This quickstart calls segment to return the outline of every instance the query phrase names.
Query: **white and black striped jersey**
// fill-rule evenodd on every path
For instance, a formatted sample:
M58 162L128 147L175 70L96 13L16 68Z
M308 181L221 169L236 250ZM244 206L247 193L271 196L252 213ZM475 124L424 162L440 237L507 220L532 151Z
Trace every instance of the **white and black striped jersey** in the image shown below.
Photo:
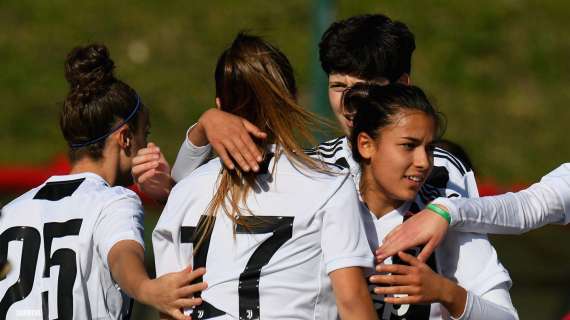
M496 252L485 235L463 232L455 232L451 231L427 263L432 269L454 281L472 293L481 296L493 288L503 286L507 302L496 301L503 304L510 304L507 291L511 284L508 273L498 260ZM414 202L409 203L379 219L368 211L362 216L371 250L375 251L389 232L403 221L406 214L413 214L424 208L430 201L438 197L478 197L478 192L473 172L457 158L447 151L437 147L434 151L434 166L431 173ZM353 157L347 137L341 137L322 143L316 147L305 152L310 155L332 164L348 169L358 188L361 175L360 167ZM402 305L396 306L383 303L383 299L371 292L380 320L425 319L442 319L444 312L439 304L427 305ZM409 251L415 255L419 254L419 248ZM393 263L392 258L388 258L384 263ZM395 263L403 263L396 257Z
M191 264L196 268L206 266L207 272L203 278L208 284L208 289L201 294L204 304L195 308L191 316L196 319L335 319L338 313L328 273L338 269L348 267L373 267L373 257L368 245L360 216L361 207L352 181L346 173L328 174L307 171L292 164L284 154L263 164L257 179L258 184L247 197L246 204L249 211L244 210L238 219L248 226L237 225L220 209L216 215L213 229L193 255L194 244L199 241L208 206L215 193L221 167L220 159L215 159L198 168L174 187L153 234L153 242L157 275L181 269Z
M5 279L0 280L0 319L128 319L133 301L123 293L111 276L107 259L108 253L117 242L124 240L135 240L143 246L143 213L140 200L136 194L122 187L111 187L98 175L91 173L83 173L63 176L52 176L43 184L27 192L4 207L0 224L0 258L7 258L13 268Z

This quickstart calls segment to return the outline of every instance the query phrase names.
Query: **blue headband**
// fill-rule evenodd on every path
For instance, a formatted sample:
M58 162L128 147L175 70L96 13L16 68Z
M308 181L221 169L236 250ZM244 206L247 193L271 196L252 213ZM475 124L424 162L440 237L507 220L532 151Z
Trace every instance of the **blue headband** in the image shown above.
M121 122L107 133L99 137L93 139L86 142L74 143L70 143L70 147L73 148L78 148L93 144L105 139L110 135L116 131L121 127L132 119L140 109L140 97L137 93L136 97L137 99L135 106L129 115Z

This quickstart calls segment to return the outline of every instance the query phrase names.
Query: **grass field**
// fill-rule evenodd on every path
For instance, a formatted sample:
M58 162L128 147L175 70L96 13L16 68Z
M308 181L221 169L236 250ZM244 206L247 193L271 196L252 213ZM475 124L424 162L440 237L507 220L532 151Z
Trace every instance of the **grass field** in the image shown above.
M63 58L73 46L95 41L107 44L117 65L117 74L138 91L151 110L153 140L160 144L169 159L174 158L186 129L204 109L213 106L213 69L217 56L239 30L246 29L265 36L280 47L289 57L296 70L303 104L310 107L313 89L326 85L312 81L316 44L312 35L313 9L311 1L295 0L274 2L259 0L237 1L223 0L204 3L193 1L57 1L5 0L0 5L0 58L2 65L0 76L0 148L0 164L42 164L67 149L57 126L58 111L67 89L63 76ZM567 60L570 50L569 21L570 3L565 1L516 1L510 0L452 1L343 1L334 1L335 17L342 18L358 13L381 12L407 23L416 36L417 48L413 62L413 82L425 89L448 119L447 138L457 141L465 147L474 161L479 176L506 184L533 181L558 164L570 160L567 134L570 117L570 65ZM492 237L500 256L515 282L511 292L522 319L555 319L570 308L570 250L568 246L568 227L553 226L518 237L510 236ZM153 221L151 212L147 219L147 231L152 229ZM136 319L144 319L140 307ZM2 200L12 196L3 194Z

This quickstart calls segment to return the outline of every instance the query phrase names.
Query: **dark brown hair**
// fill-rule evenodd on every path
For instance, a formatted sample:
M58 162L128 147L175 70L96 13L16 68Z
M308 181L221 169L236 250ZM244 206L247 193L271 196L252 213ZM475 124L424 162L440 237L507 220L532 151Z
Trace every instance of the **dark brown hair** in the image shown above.
M77 47L71 50L66 59L65 66L65 75L70 87L69 92L64 102L60 117L60 127L64 136L70 147L69 154L70 160L74 162L86 156L96 160L101 160L106 136L110 134L118 123L132 115L127 123L132 131L136 131L140 114L147 111L136 92L129 86L114 76L114 62L110 58L108 49L102 44L91 44L83 47Z
M413 86L409 86L397 83L382 85L367 83L358 83L346 91L343 98L343 107L350 113L356 113L353 122L353 130L351 135L353 158L359 163L362 159L358 149L358 145L357 141L359 134L363 132L369 135L373 140L377 138L381 129L393 123L395 116L400 112L409 110L414 111L421 111L434 120L436 130L434 139L437 140L442 136L445 129L445 117L433 107L424 93L419 87Z

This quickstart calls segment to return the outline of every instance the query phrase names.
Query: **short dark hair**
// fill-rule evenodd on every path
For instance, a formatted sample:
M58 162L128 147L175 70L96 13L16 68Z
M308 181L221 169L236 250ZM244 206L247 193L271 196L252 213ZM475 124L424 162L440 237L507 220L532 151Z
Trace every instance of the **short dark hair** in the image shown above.
M442 136L445 128L445 117L433 107L424 93L419 87L403 85L398 83L390 84L384 86L375 84L358 83L346 91L343 103L346 108L356 111L353 121L353 129L351 137L353 157L358 163L362 160L358 148L357 140L360 133L364 132L374 139L378 137L380 129L392 124L394 120L394 116L400 112L409 110L416 111L421 111L433 119L436 127L436 139Z
M95 160L101 159L105 143L104 138L99 141L93 140L99 137L103 137L111 131L118 121L125 119L135 110L136 112L127 123L132 131L136 131L139 117L142 113L148 112L145 106L141 103L137 94L130 86L115 77L113 71L115 66L106 46L99 44L92 44L82 47L77 47L71 50L66 59L65 66L65 75L70 87L69 92L64 102L60 115L60 127L67 142L71 146L69 152L70 160L74 162L85 156L89 157ZM139 112L134 109L140 106Z
M345 20L334 22L324 33L319 44L319 56L322 68L328 75L337 73L350 75L366 80L372 80L380 78L385 78L394 83L405 73L411 74L411 60L412 54L415 49L415 40L413 34L404 23L392 20L387 16L380 14L356 15Z

